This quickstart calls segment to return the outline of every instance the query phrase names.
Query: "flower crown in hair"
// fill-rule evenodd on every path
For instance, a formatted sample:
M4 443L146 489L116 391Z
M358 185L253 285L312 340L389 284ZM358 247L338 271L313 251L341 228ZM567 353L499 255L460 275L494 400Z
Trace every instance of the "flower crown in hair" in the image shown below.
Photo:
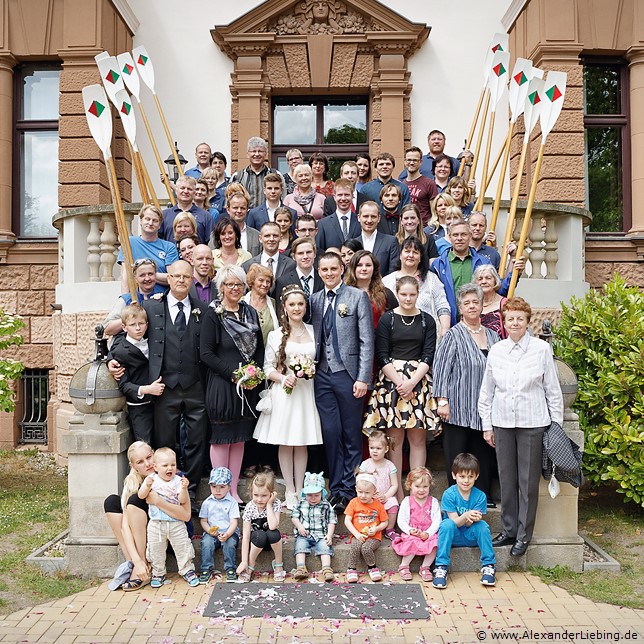
M306 299L306 295L303 289L299 285L295 284L290 284L292 285L288 285L284 288L280 297L281 303L284 304L288 296L295 293L300 294Z

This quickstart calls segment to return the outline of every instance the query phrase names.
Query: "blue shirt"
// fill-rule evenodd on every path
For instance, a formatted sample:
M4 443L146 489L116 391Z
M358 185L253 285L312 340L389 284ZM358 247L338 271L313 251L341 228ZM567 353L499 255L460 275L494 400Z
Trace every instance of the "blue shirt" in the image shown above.
M369 200L373 200L380 205L380 214L384 215L384 209L381 201L380 200L380 192L385 185L394 185L400 188L402 195L399 208L411 202L411 198L408 187L404 183L392 178L385 184L380 178L379 178L377 178L365 184L364 184L360 192Z
M200 178L202 173L202 172L198 165L188 169L183 173L187 176L190 176L196 179Z
M500 255L496 249L489 245L483 244L480 248L476 250L478 254L489 259L489 261L495 268L498 272L500 264Z
M147 298L137 289L136 293L137 293L138 302L141 303L146 299L148 299L153 295L166 292L167 288L159 284L155 284L153 291L149 294ZM132 297L130 293L125 293L120 296L124 301L126 305L130 305L132 302Z
M419 169L420 174L434 180L435 178L433 170L434 162L434 158L428 153L421 158L421 165ZM446 154L450 160L452 169L450 174L450 178L457 175L460 164L458 160ZM405 169L399 174L399 179L401 180L407 177L407 170Z
M217 526L219 534L227 531L230 526L231 520L240 518L239 506L230 493L229 491L222 499L216 499L212 494L202 503L199 513L199 518L205 518L210 527ZM238 528L235 533L239 534Z
M179 259L177 248L172 242L159 238L154 241L146 241L139 237L129 237L133 261L140 259L149 258L154 260L157 265L157 272L163 273L167 273L167 267L171 264ZM123 256L121 248L117 260L119 264L123 264Z
M195 218L197 223L197 235L201 244L208 244L210 240L210 236L214 226L212 217L210 213L193 204L186 212L190 212ZM163 210L163 219L158 233L160 238L168 240L172 240L174 236L173 229L173 224L174 220L179 213L184 212L177 204L176 206Z
M457 513L459 517L469 510L479 510L482 514L486 514L487 510L487 498L484 492L475 487L471 487L469 498L467 500L463 498L456 483L447 489L443 494L441 501L441 506L443 513L445 519L449 513Z

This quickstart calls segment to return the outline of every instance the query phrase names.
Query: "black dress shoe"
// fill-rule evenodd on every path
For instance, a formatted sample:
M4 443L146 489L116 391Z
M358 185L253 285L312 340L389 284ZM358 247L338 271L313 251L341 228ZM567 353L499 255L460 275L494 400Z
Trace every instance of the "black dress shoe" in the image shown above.
M493 509L497 507L497 504L493 501L488 501L487 504L487 508L489 509Z
M520 540L516 540L510 552L511 556L516 556L516 557L524 555L526 553L529 543L530 542Z
M515 544L516 538L510 536L503 532L500 532L493 540L492 538L492 543L493 547L500 547L512 544Z

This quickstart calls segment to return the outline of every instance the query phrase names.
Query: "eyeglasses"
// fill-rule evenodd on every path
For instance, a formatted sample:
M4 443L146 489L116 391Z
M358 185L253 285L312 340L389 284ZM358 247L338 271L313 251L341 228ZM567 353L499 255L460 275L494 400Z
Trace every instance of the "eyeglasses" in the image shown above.
M143 265L149 265L147 264L154 266L156 269L156 265L155 261L149 258L142 258L134 261L133 265L133 269L137 269L139 267Z
M233 290L239 290L243 288L243 284L241 283L236 283L224 282L223 285L224 286L229 289Z
M191 279L193 275L177 274L168 274L168 277L180 281L186 281Z

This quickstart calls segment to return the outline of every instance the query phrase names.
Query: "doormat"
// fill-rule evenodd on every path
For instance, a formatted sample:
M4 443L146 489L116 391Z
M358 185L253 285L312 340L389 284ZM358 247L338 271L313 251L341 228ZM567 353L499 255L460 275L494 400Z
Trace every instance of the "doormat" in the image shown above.
M289 583L285 584L255 583L242 584L216 583L203 615L207 617L262 617L266 616L320 619L342 619L359 618L382 619L428 619L430 615L428 606L420 584L335 584Z

